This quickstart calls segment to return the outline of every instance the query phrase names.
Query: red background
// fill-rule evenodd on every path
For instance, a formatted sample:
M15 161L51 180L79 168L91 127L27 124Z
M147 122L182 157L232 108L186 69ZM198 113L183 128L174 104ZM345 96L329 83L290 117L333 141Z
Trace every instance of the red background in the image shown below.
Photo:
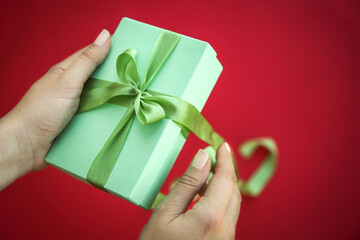
M244 198L237 230L237 239L360 239L360 219L359 137L360 103L359 99L360 81L360 4L357 0L310 1L262 1L258 0L238 1L183 1L169 2L123 0L111 1L62 1L2 1L0 11L0 70L1 74L0 101L0 116L4 115L15 105L30 86L54 64L95 39L103 27L113 32L123 16L132 18L210 42L216 51L224 70L203 111L216 130L222 134L234 148L247 139L260 136L271 136L277 141L280 152L280 161L277 173L263 193L256 199ZM8 239L136 239L151 213L81 182L49 166L45 171L28 174L15 182L0 193L0 239ZM173 179L183 173L197 149L205 145L191 135L168 178ZM261 160L261 153L247 162L239 159L241 176L248 177Z

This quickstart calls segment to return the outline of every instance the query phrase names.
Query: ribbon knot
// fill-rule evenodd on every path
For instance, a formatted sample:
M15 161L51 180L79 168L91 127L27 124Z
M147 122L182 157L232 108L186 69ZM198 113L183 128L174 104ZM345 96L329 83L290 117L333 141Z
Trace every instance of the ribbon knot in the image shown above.
M161 105L153 101L152 100L152 95L146 91L139 94L138 94L135 100L134 104L136 115L141 124L145 125L153 123L165 118L165 112Z

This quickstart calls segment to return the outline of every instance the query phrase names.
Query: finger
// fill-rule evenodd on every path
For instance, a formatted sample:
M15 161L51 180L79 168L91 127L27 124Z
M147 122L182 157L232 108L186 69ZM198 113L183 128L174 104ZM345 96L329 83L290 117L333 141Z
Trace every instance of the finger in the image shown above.
M179 180L175 186L170 192L163 202L155 209L155 213L159 213L167 216L170 221L186 211L189 205L201 188L206 181L209 174L211 165L209 157L205 150L200 149L194 158L191 164L187 170L184 174Z
M96 68L98 66L103 62L107 55L109 51L111 46L110 33L104 29L98 36L95 41L82 51L72 63L68 67L65 72L63 79L65 81L76 82L74 83L83 84L87 80Z
M234 167L232 161L232 157L228 143L223 143L218 149L216 155L216 163L213 176L210 182L204 195L204 201L210 202L214 210L218 211L220 215L224 214L230 199L233 193L233 188L235 187L236 179L237 179L234 171Z
M233 189L233 192L226 210L225 212L224 221L228 224L234 228L236 228L236 225L239 217L241 204L241 197L240 193L239 188L235 186Z

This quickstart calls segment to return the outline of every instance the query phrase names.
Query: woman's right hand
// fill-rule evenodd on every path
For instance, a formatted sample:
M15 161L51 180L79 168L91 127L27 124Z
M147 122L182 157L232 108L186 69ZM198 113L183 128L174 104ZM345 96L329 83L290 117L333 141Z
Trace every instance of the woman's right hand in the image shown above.
M207 154L204 150L199 150L190 166L166 198L154 211L149 221L145 226L140 236L140 239L197 239L235 239L236 227L239 215L241 202L241 196L236 183L237 179L234 170L229 144L225 143L218 148L216 156L217 161L212 179L207 186L206 183L210 170L210 160ZM193 208L187 211L186 210L194 198L201 191L205 191L203 195Z

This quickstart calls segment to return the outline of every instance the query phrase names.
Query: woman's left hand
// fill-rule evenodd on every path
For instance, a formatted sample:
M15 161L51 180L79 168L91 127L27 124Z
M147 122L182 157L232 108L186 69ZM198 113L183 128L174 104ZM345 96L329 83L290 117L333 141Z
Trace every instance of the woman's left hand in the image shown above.
M32 86L13 110L0 119L0 190L4 188L17 178L31 171L38 170L45 168L46 164L44 160L54 140L70 121L76 112L79 104L80 97L84 84L96 68L99 65L104 61L111 47L111 40L109 32L104 29L99 35L93 43L80 50L61 62L51 67L47 73L32 85Z

